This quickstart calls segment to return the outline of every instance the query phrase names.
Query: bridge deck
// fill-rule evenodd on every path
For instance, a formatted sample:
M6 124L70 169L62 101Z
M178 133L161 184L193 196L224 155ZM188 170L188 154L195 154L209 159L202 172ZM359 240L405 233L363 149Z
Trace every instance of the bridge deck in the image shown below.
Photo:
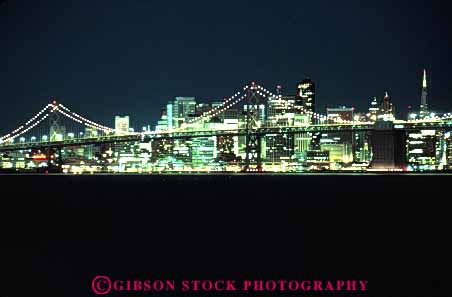
M184 139L219 136L245 136L247 132L245 128L240 129L220 130L202 129L204 130L176 130L167 132L145 133L122 135L114 135L91 138L87 138L67 139L62 141L42 142L29 142L9 144L5 143L0 146L0 152L45 148L57 148L107 143L115 143L139 141L149 141L153 139ZM362 132L374 130L374 123L365 123L363 124L334 124L276 127L262 127L251 130L250 133L259 135L280 134L292 134L314 132ZM423 122L413 123L401 121L397 121L393 124L395 129L402 130L435 129L452 128L452 122Z

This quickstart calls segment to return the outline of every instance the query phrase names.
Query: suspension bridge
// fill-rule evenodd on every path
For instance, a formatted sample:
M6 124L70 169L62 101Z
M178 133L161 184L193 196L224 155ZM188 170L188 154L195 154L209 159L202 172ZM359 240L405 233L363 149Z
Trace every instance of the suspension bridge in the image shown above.
M198 116L190 119L177 128L158 131L130 132L124 133L89 119L73 111L61 103L54 100L23 124L10 132L0 137L0 152L4 154L27 151L32 152L40 152L40 156L46 159L49 165L53 162L59 166L64 162L61 157L61 150L65 148L74 148L92 145L99 146L111 144L145 142L150 142L158 140L184 140L209 137L241 136L245 138L245 159L243 163L243 171L260 171L262 160L260 160L261 150L261 139L267 135L311 133L360 132L373 133L377 130L382 130L374 122L352 121L345 121L338 119L333 119L321 114L308 111L303 107L282 99L282 95L276 95L265 88L253 82L223 101L221 105L214 107ZM305 115L308 121L286 125L270 125L260 120L261 106L267 104L269 99L276 100L289 112ZM390 128L384 129L404 131L424 129L442 129L449 130L452 126L452 114L447 114L441 117L410 121L396 120L392 122ZM244 114L244 125L229 129L217 129L205 128L205 124L234 107L242 107Z

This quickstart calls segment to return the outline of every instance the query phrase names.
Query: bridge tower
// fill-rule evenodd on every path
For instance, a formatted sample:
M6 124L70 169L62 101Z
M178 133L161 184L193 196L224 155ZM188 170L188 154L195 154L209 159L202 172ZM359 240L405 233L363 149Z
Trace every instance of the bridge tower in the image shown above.
M52 104L53 106L50 111L49 116L49 136L48 138L49 146L47 149L47 157L48 167L51 167L52 158L51 157L53 152L55 158L55 153L58 153L58 159L54 160L59 168L62 164L61 153L61 147L56 150L52 150L50 147L50 143L54 141L59 141L63 140L65 132L65 127L60 124L60 117L58 112L56 112L57 102L53 100Z
M245 151L246 155L244 167L245 172L262 172L261 147L261 143L262 135L257 132L257 128L259 128L259 123L260 117L262 112L260 107L264 102L264 98L260 93L257 85L253 82L250 87L246 90L247 94L246 103L246 144Z
M49 114L49 136L48 138L49 142L52 141L56 141L60 140L61 141L63 139L59 139L59 135L64 135L64 128L60 123L60 117L58 112L55 112L55 109L56 105L57 105L56 101L51 102L55 107L52 107Z

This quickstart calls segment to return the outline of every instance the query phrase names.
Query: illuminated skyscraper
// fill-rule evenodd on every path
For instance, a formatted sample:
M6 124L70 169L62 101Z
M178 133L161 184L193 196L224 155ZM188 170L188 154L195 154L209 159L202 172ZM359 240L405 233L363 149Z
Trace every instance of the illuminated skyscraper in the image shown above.
M314 115L315 111L315 83L309 78L305 78L302 82L298 84L296 97L295 98L295 106L303 107L306 112L308 113L309 117L308 121L311 125L315 123L315 119ZM310 138L309 150L313 150L317 151L320 150L320 143L321 133L307 133L306 137ZM306 160L309 159L307 155L306 156ZM310 151L306 151L306 155L308 152Z
M369 109L369 117L370 121L375 122L377 120L377 116L379 112L380 109L378 105L378 102L376 97L374 97L371 103L371 105Z
M423 75L422 88L421 95L420 114L419 114L421 119L424 118L429 115L428 101L428 97L427 82L426 70L424 69Z
M129 116L115 116L115 130L116 134L127 134L129 131Z
M388 92L385 92L385 95L383 99L382 106L382 110L383 114L388 114L392 113L392 103L389 96Z
M167 120L172 129L179 128L190 119L196 116L196 101L194 97L176 97L174 101L169 103L167 106ZM192 141L185 139L175 139L172 143L172 157L175 159L171 161L174 165L174 168L182 168L187 165L191 162L191 147Z
M377 120L388 121L394 121L395 117L395 108L388 93L389 92L385 92L385 95L381 104L379 115L377 116Z
M304 107L305 110L309 112L314 113L315 111L315 83L309 78L305 78L302 82L298 84L297 93L297 95L295 101L295 105ZM314 117L312 115L311 122L315 121L314 120Z
M196 102L194 97L176 97L174 101L167 104L167 110L168 124L169 128L179 128L182 124L187 122L189 118L196 116Z
M265 136L266 146L266 162L279 163L283 160L288 162L294 153L294 134L269 134ZM269 98L267 104L267 125L271 127L286 126L290 126L294 124L294 114L292 108L289 106L285 96L277 95L277 96Z
M176 97L172 104L172 123L173 121L172 128L179 128L182 124L187 122L189 118L194 117L196 113L196 101L194 97Z

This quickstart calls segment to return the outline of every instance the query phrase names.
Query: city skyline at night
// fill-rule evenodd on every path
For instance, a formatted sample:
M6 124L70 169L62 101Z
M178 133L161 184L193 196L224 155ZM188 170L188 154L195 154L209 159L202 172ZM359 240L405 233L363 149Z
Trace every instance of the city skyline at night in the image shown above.
M311 77L316 83L316 104L319 111L338 105L353 106L358 110L366 110L373 97L381 97L388 91L400 115L405 114L409 105L418 106L420 77L424 68L428 71L430 108L439 112L447 112L452 92L449 82L450 54L448 41L444 36L450 36L448 23L450 11L441 3L417 0L408 2L379 1L375 3L358 1L320 1L304 3L284 2L273 4L260 1L230 1L221 5L219 9L204 1L172 4L159 1L134 1L126 5L121 1L91 1L87 4L82 1L58 2L47 0L36 2L16 0L5 2L0 8L0 45L0 55L6 57L5 67L0 72L0 96L5 110L1 122L6 131L13 129L19 121L14 115L19 113L32 114L53 97L77 110L85 110L86 115L108 125L113 125L114 116L119 112L131 115L131 125L135 127L154 123L160 115L160 108L175 96L194 96L202 102L220 101L233 90L254 80L270 89L282 84L285 93L291 94L305 77Z
M0 0L0 181L0 297L41 295L73 297L101 295L121 296L199 297L254 297L300 293L337 296L351 293L357 296L450 296L450 277L443 272L451 250L449 243L452 163L452 25L452 1L410 0L364 0L267 1L263 0L193 1L171 0Z
M2 168L38 169L48 167L100 167L102 171L254 171L365 170L381 169L409 171L448 170L450 161L450 97L452 93L449 82L450 56L447 23L449 18L443 4L424 1L364 3L352 0L339 3L335 1L264 3L256 1L223 3L221 9L206 2L169 4L155 1L138 1L125 5L119 1L101 1L58 3L48 0L29 3L18 1L4 1L0 7L0 39L6 46L0 48L0 55L7 57L5 71L0 71L0 95L2 105L0 144Z
M130 124L130 115L117 113L114 127L105 126L76 113L55 99L24 124L7 134L0 137L1 165L3 169L27 170L31 171L55 168L66 173L88 172L136 172L141 173L164 172L283 172L338 171L427 171L450 170L452 166L452 113L437 114L430 109L429 90L425 69L421 81L421 93L417 108L412 108L406 119L398 119L395 105L388 91L379 99L374 97L365 112L343 105L326 108L326 114L319 113L316 103L316 81L310 78L303 79L297 86L293 95L285 94L281 85L277 86L274 93L253 81L231 96L215 102L200 102L194 97L176 97L161 108L161 115L155 126L148 125L136 130Z

